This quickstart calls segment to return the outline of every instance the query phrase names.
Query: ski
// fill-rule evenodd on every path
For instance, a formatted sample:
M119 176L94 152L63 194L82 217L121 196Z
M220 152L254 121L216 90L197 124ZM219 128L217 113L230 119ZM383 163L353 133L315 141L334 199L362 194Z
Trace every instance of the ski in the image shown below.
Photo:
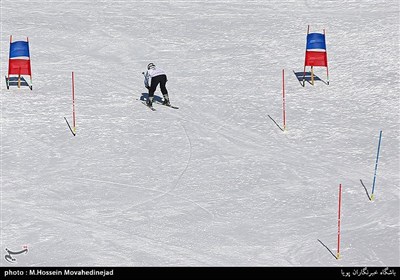
M158 101L155 101L156 104L159 104L164 106L169 107L173 109L179 109L179 107L174 106L170 105L166 105Z
M147 105L147 103L143 101L141 103L145 105L147 107L153 111L156 111L156 109L152 106Z
M154 99L153 104L157 104L172 108L173 109L179 109L179 107L170 105L166 105L159 101L155 101ZM152 111L156 111L156 109L152 106L148 106L145 100L144 102L142 99L137 99L135 100L140 100L143 104L150 108Z

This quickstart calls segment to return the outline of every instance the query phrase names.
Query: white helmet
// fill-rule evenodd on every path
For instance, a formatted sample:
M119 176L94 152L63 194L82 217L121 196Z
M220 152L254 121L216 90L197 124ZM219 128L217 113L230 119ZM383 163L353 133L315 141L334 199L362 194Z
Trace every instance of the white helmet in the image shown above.
M149 70L153 68L155 68L155 64L153 63L149 63L147 67L148 71Z

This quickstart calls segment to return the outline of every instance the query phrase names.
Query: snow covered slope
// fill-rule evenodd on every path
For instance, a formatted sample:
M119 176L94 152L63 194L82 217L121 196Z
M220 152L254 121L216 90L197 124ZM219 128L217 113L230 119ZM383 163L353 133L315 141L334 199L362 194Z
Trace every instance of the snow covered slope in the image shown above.
M10 34L16 40L29 37L33 72L33 92L26 88L6 90L4 77L1 86L1 253L7 248L16 251L27 245L30 252L16 257L18 265L29 266L400 266L400 194L399 2L394 0L354 1L265 1L261 0L203 1L42 1L1 0L1 77L6 76ZM325 68L315 68L315 74L323 80L302 87L294 73L303 71L307 24L313 33L326 30L330 85L326 85ZM181 108L177 110L155 105L157 111L151 112L137 100L146 92L141 73L150 61L167 71L171 103ZM282 126L281 70L285 68L286 88L287 132L282 132L269 117ZM75 71L76 120L77 136L71 135L64 117L72 124L71 71ZM340 260L335 259L337 244L338 193L339 183L343 185ZM371 191L380 129L382 141L375 190L375 201L370 201L360 181ZM1 266L14 266L1 256Z

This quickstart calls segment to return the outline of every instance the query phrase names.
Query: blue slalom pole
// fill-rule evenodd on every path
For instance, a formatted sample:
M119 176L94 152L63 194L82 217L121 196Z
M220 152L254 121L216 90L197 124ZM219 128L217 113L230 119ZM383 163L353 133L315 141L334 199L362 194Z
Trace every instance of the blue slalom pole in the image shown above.
M375 199L374 198L374 192L376 177L377 168L378 164L379 155L381 142L382 134L382 129L380 132L378 147L376 160L375 167L373 183L372 189L371 200Z

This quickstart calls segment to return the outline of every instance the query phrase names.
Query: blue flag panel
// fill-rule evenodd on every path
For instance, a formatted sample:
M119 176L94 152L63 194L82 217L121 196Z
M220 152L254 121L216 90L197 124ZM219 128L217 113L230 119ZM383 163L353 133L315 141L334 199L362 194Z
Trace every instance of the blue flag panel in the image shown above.
M10 44L10 58L19 57L30 57L29 52L29 46L28 42L22 41L17 41Z
M325 35L320 33L311 33L307 35L307 50L314 49L322 49L326 50Z

